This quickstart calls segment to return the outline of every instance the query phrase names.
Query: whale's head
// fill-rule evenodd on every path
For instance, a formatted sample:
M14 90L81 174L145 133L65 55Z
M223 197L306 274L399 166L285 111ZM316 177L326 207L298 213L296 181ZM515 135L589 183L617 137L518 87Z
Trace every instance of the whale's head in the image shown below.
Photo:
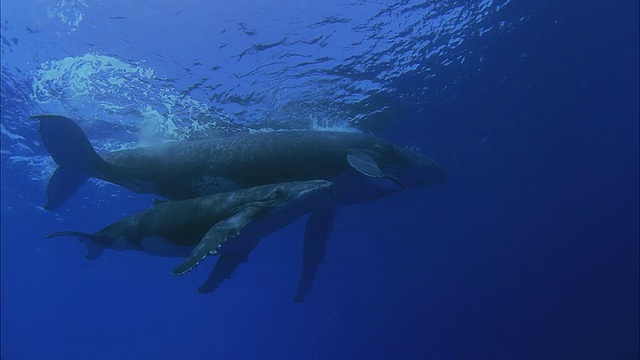
M405 187L411 187L425 185L439 185L443 183L445 173L442 169L439 164L432 159L412 150L390 144L381 155L381 170L387 175L391 176L396 179Z
M312 180L308 181L297 181L277 184L273 185L274 187L271 191L272 207L289 207L294 205L312 208L319 205L333 194L334 187L334 183L326 180Z

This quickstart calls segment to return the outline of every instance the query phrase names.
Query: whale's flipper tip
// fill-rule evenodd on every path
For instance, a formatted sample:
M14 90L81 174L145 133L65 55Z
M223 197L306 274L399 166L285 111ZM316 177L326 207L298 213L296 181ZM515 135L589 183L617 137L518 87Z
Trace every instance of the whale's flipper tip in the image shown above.
M327 242L333 228L333 222L335 211L332 207L326 207L311 214L306 224L303 255L303 268L294 302L299 303L303 301L308 295L312 287L318 269L324 258Z

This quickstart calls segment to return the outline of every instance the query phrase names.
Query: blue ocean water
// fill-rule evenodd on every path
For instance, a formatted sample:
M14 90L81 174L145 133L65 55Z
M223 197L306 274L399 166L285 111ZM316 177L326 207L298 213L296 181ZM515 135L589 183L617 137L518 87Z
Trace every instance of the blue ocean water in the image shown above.
M638 2L486 0L480 1L356 1L266 2L246 0L225 3L100 0L28 1L2 0L2 60L1 355L3 359L631 359L639 358L638 107ZM53 113L77 119L98 150L106 151L160 142L283 129L329 129L371 132L436 159L447 173L443 186L408 189L371 202L339 208L325 258L308 299L299 304L292 302L302 264L303 219L264 239L242 266L212 294L202 295L195 291L209 273L204 267L179 278L169 275L177 260L130 252L106 252L99 260L87 260L84 247L72 238L43 239L45 234L65 229L94 232L123 217L149 207L153 199L101 181L90 181L67 203L56 211L44 211L46 184L55 167L39 138L36 122L29 115Z

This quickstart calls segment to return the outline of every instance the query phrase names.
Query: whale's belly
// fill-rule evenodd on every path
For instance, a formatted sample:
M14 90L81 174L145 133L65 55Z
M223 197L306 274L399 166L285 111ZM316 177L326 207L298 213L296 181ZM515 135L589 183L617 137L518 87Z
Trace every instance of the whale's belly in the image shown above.
M140 240L139 243L140 250L150 255L168 257L186 257L190 254L194 247L195 246L181 246L161 237L147 236Z

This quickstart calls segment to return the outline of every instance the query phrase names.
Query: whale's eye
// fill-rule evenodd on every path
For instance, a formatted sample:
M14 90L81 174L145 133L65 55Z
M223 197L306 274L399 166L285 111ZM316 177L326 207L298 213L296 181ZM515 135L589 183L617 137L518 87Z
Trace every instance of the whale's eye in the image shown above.
M278 197L280 197L284 194L284 190L281 188L277 188L274 190L274 194Z

